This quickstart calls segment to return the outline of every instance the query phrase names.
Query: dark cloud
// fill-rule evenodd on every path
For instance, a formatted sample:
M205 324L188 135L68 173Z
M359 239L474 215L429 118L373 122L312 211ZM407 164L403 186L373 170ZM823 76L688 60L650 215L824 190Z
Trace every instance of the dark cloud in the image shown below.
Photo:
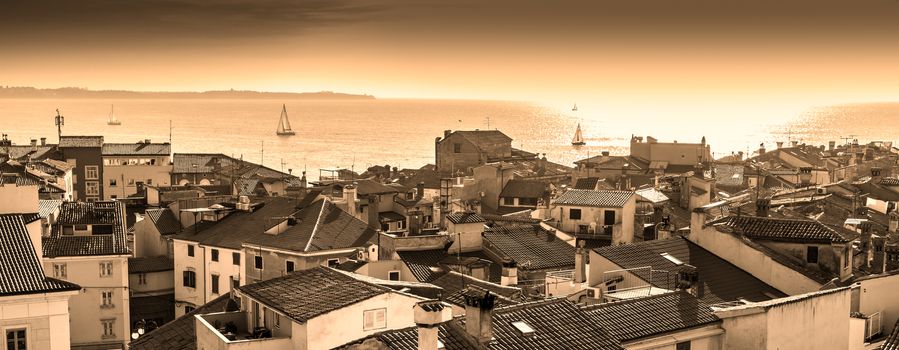
M20 43L28 40L51 41L67 40L97 42L122 41L181 41L217 39L228 40L265 37L295 35L309 29L367 20L386 8L382 5L365 1L337 0L232 0L218 1L196 0L132 0L122 1L86 0L82 1L50 0L22 1L15 0L0 4L0 40Z

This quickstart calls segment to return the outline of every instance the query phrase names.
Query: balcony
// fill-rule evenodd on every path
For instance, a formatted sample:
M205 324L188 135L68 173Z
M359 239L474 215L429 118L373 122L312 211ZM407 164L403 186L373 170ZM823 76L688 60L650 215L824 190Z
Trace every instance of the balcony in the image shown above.
M250 330L247 323L248 316L246 312L223 312L201 315L196 315L196 335L199 348L218 349L293 349L292 339L288 337L272 337L271 330L261 328Z

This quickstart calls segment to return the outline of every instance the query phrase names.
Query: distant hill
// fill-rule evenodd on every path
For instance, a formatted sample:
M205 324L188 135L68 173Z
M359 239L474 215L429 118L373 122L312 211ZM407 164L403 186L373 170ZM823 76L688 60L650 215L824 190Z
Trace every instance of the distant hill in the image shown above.
M180 99L203 98L213 99L222 98L267 99L375 99L372 95L349 94L329 91L296 93L288 92L264 92L244 90L230 90L195 92L147 92L120 90L92 90L84 88L67 87L51 89L40 89L32 87L20 87L0 86L0 98L101 98L105 99L152 98L161 98Z

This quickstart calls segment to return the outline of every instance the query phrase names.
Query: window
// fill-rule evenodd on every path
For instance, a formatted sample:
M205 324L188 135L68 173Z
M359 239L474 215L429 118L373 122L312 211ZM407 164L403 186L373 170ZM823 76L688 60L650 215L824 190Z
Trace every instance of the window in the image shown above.
M64 279L67 278L67 265L64 263L60 263L58 264L53 264L53 274L54 278L60 278Z
M241 266L241 258L240 253L236 252L232 253L232 261L233 265Z
M386 328L386 308L367 310L363 312L363 329L364 331L376 329Z
M113 200L115 200L119 197L116 195L111 195L111 197L109 197Z
M109 319L107 320L103 320L101 321L103 329L103 338L108 338L115 337L114 326L114 319Z
M189 313L195 310L196 309L192 306L185 306L185 313Z
M183 286L192 288L196 288L196 273L193 271L184 271L183 274Z
M273 315L274 327L279 329L280 327L280 315L276 313L273 313Z
M139 274L138 275L138 284L141 285L146 285L147 283L146 279L146 275L145 273L141 273Z
M286 272L288 272L289 273L294 271L295 266L293 261L286 261Z
M147 179L145 183L148 185L152 185L153 183L152 179Z
M133 178L132 178L128 180L127 185L127 186L132 187L135 185L135 182Z
M461 153L461 143L454 143L453 146L453 152L456 153Z
M86 182L85 183L85 194L88 196L97 196L100 194L99 191L99 182L95 181L88 181Z
M254 265L256 269L263 269L263 259L262 257L257 255L258 256L254 256Z
M514 198L508 197L503 197L503 205L507 206L511 206L515 205L514 202Z
M519 205L536 206L538 203L538 199L536 198L519 198Z
M219 275L217 275L213 274L212 276L211 274L211 289L212 293L217 294L219 294Z
M99 201L99 197L93 196L91 197L86 197L86 201L89 203L91 203Z
M112 262L106 261L100 263L100 277L110 277L112 276L113 266Z
M239 277L240 276L235 276L231 278L231 289L236 289L240 286Z
M215 262L218 262L219 260L219 253L218 249L211 249L211 260Z
M192 245L188 245L187 248L187 255L191 257L195 256L194 255L194 246Z
M27 350L27 342L26 329L7 329L6 332L6 350Z
M616 224L616 212L613 210L605 210L604 213L604 219L603 224L607 226Z
M392 281L399 281L400 279L400 271L389 271L388 274L388 279Z
M112 187L116 187L117 185L117 179L109 179L109 186Z
M569 219L576 220L580 220L581 218L581 209L570 209L569 212Z
M851 258L851 257L849 254L849 249L845 247L844 246L843 253L843 267L845 268L849 266L849 262Z
M676 350L691 350L691 341L687 341L683 342L680 342L676 344Z
M110 308L114 307L113 302L113 291L111 290L101 291L101 307L104 308Z
M808 246L807 249L806 261L809 263L816 264L818 263L818 247L816 246Z
M85 166L85 179L88 180L95 180L99 179L99 167L97 166Z
M339 264L339 259L328 259L327 264L328 267L336 268Z

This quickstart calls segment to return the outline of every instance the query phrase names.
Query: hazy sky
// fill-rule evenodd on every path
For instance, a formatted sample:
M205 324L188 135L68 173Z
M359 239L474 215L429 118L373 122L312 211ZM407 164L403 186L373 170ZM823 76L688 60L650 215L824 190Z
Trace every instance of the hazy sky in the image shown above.
M790 105L899 100L899 0L614 0L502 0L498 1L358 0L110 0L4 0L0 5L0 84L46 87L79 86L100 89L165 90L249 89L276 91L307 91L330 90L373 94L380 97L488 98L526 100L549 103L607 106L624 109L664 110L663 105L694 110L731 108L735 105Z

